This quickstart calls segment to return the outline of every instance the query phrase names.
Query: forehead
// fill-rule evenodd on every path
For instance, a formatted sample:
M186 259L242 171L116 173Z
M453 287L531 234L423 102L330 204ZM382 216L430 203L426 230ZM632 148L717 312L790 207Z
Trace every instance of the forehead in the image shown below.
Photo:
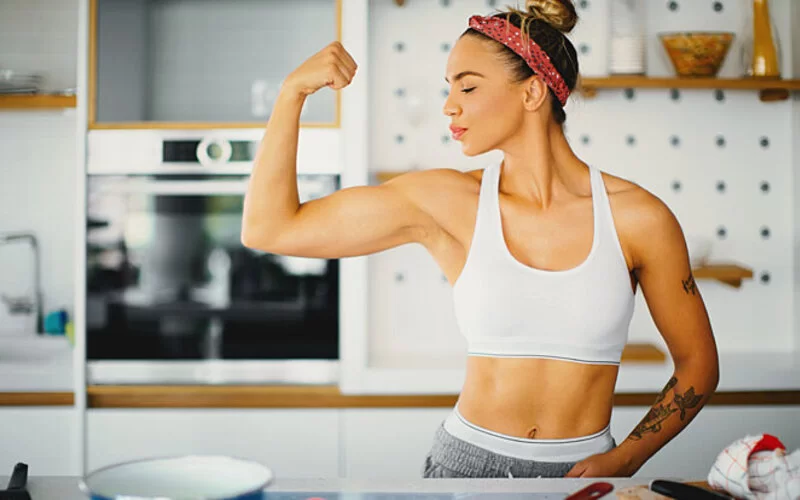
M491 75L503 70L503 65L501 60L486 41L474 36L463 36L454 45L448 57L445 76L447 79L451 80L455 75L464 71L474 71L490 77Z

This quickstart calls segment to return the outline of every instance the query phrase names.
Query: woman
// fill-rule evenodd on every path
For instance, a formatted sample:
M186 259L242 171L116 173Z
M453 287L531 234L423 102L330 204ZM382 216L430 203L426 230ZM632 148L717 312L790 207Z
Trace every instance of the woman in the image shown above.
M718 379L717 351L704 303L693 279L682 230L665 204L643 188L584 164L572 151L563 133L564 105L578 78L577 54L565 35L577 22L576 10L569 0L528 0L525 11L513 9L487 18L475 15L449 55L445 76L451 88L443 110L465 155L472 156L498 149L504 152L502 163L466 173L445 168L407 173L377 186L348 187L321 199L299 204L295 168L299 116L305 97L325 86L340 90L351 82L358 66L339 43L333 43L306 61L286 78L257 156L245 201L242 241L247 246L278 254L326 258L366 255L408 243L419 243L429 251L453 286L457 319L470 347L465 380L456 408L437 431L423 469L424 477L602 477L631 475L690 422L715 390ZM617 446L609 431L615 383L638 285L642 290L655 323L665 340L675 364L674 373L641 423Z

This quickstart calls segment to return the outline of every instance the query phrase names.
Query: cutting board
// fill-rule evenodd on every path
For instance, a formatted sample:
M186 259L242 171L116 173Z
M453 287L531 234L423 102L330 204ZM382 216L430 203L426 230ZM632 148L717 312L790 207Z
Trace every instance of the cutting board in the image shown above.
M613 498L611 495L616 495L616 498L620 500L671 500L670 498L659 494L649 490L648 485L640 485L636 486L633 486L617 489L608 497Z

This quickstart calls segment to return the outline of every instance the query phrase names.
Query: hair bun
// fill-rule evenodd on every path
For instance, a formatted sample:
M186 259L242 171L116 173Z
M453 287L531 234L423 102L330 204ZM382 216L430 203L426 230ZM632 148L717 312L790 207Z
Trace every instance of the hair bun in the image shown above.
M526 7L531 17L541 20L563 33L569 33L577 23L578 17L575 7L571 0L526 0Z

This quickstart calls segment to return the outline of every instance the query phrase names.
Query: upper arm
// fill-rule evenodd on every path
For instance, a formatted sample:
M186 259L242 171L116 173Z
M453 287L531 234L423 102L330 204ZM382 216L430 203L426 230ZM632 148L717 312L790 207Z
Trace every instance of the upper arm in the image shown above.
M634 263L638 279L653 320L664 339L677 366L684 361L697 361L717 369L717 350L705 304L695 282L691 268L684 234L676 217L660 199L647 193L637 207L637 221L636 232L639 236L634 239Z
M423 243L433 230L436 221L422 208L421 194L418 187L424 172L407 173L383 184L375 186L355 186L341 189L327 196L302 203L293 217L271 241L259 240L258 235L253 236L245 245L282 255L324 258L338 258L370 254L408 243Z

